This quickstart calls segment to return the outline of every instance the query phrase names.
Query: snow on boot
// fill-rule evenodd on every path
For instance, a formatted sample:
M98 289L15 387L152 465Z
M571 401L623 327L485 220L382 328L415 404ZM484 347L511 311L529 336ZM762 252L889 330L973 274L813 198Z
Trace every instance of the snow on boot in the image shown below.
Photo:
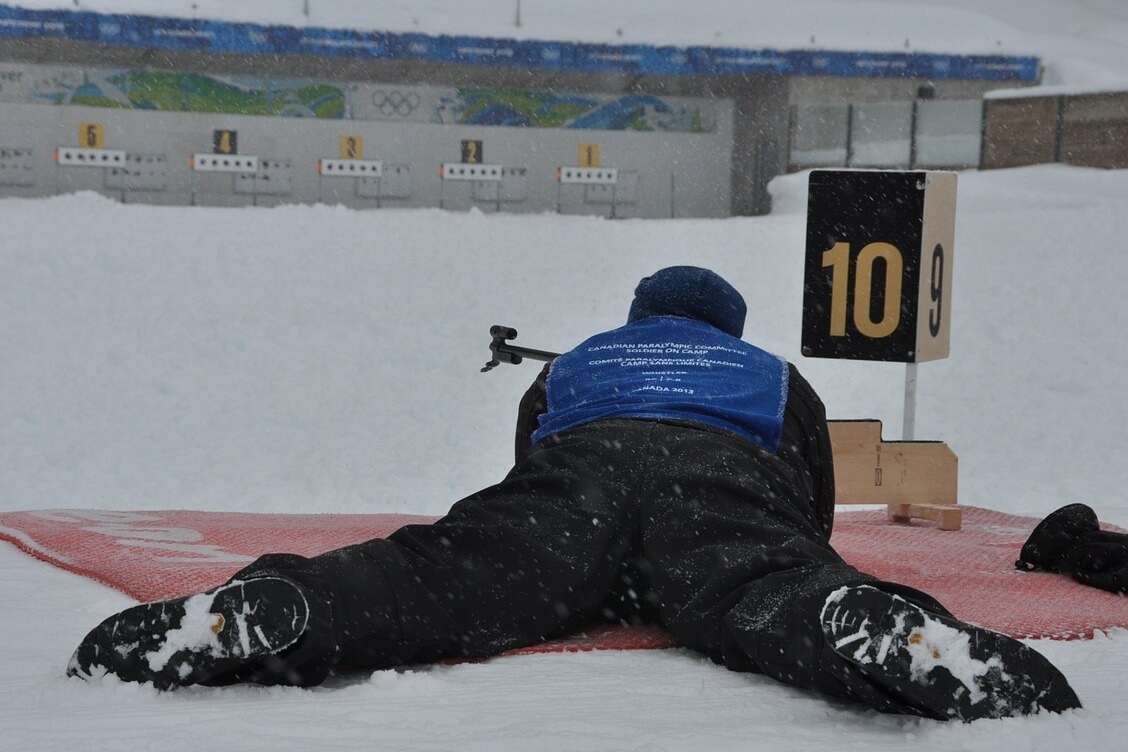
M841 587L827 598L821 616L822 628L833 651L855 665L875 683L893 692L899 699L932 717L967 721L1032 714L1044 710L1057 712L1080 707L1080 702L1063 675L1046 658L1011 637L926 611L903 598L870 586Z
M203 683L252 664L296 644L309 619L307 601L298 587L288 580L272 577L233 581L211 591L184 598L137 605L108 618L87 635L70 660L66 674L87 679L113 674L125 681L150 682L160 690Z

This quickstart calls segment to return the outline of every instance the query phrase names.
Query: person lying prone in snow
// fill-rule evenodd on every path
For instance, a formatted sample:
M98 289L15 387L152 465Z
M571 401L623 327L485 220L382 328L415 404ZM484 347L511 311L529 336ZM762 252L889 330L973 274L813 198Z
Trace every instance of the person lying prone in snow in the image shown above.
M503 480L456 503L441 520L309 558L283 553L262 556L221 587L195 596L133 607L104 621L78 646L67 672L85 679L107 673L163 688L248 682L308 686L320 683L339 665L377 669L449 658L481 658L567 634L597 620L661 625L686 646L733 670L762 673L782 682L887 712L966 721L1079 708L1080 702L1063 675L1040 654L1012 638L959 621L933 598L908 586L878 580L848 565L829 544L834 508L833 465L823 403L794 365L742 340L746 302L728 282L707 269L677 265L659 271L638 283L626 325L596 334L545 367L520 404L516 463Z

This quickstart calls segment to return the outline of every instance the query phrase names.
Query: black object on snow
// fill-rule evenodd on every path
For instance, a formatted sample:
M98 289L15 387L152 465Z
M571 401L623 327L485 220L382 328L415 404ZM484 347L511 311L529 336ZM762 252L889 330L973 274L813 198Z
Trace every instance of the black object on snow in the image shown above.
M926 610L904 598L867 585L840 588L827 599L822 612L822 629L836 653L857 667L867 678L930 717L967 721L1032 714L1042 710L1058 712L1081 707L1081 703L1063 675L1046 658L1013 638ZM955 667L970 659L983 670L961 671ZM952 631L968 636L966 641L950 639Z
M1128 534L1102 530L1095 511L1085 504L1075 503L1063 507L1050 514L1038 524L1024 545L1014 567L1021 570L1041 570L1071 575L1079 583L1117 593L1128 593Z
M67 674L89 680L110 672L123 681L150 683L162 690L197 684L223 685L238 681L251 681L261 684L314 684L324 678L324 673L305 683L280 657L299 650L304 629L316 621L311 615L305 593L294 583L274 576L242 581L236 579L216 589L200 595L138 605L106 619L86 636L69 662Z

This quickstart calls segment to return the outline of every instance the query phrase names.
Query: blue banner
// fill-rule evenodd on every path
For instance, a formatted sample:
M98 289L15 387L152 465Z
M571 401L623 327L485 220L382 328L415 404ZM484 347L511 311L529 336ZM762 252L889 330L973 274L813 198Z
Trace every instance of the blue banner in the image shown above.
M0 5L0 38L53 38L115 46L172 51L275 55L296 54L367 59L414 60L552 71L704 76L742 74L826 75L860 77L901 77L943 79L971 79L1033 82L1039 78L1039 61L1035 56L953 55L923 53L750 50L735 48L592 44L373 32L280 26L62 10L36 11Z

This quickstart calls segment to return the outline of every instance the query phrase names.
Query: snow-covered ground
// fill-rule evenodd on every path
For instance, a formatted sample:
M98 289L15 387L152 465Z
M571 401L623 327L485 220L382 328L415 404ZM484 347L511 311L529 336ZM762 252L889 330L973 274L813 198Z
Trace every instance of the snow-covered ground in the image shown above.
M224 210L125 206L92 194L0 202L0 342L1 509L74 506L327 511L444 511L451 501L496 480L510 460L516 401L537 370L534 364L482 373L490 323L518 327L518 344L561 351L595 331L623 323L635 281L663 265L682 262L714 267L741 289L751 304L746 336L797 363L824 395L832 418L877 417L887 422L887 437L900 437L904 366L806 359L799 354L806 181L800 174L776 180L777 212L770 217L721 220L636 220L446 213L436 210L360 212L331 207ZM1128 231L1126 172L1043 167L962 175L955 266L952 358L919 366L918 436L943 438L960 454L963 500L1020 512L1043 513L1073 499L1128 512L1128 468L1115 449L1128 443L1128 426L1113 418L1123 406L1128 360L1125 307L1119 304L1128 279L1121 243Z
M302 207L231 209L128 207L88 194L38 201L0 200L0 510L59 507L315 512L442 512L455 499L499 478L508 467L516 402L537 366L503 367L482 375L490 323L518 327L520 345L565 349L595 330L622 323L636 279L672 262L710 266L731 280L751 303L747 338L795 361L824 396L832 417L878 417L896 438L901 420L902 366L802 359L799 352L805 175L776 179L777 212L769 217L722 220L628 220ZM203 688L162 695L147 687L64 679L65 660L87 629L130 599L0 544L0 734L4 748L31 750L368 749L387 750L815 750L1123 750L1128 723L1121 678L1128 672L1128 633L1036 645L1062 667L1087 707L1067 715L959 725L881 716L816 698L759 677L729 673L684 650L540 656L342 677L319 689ZM962 502L1039 516L1071 501L1087 501L1105 521L1128 525L1126 441L1128 172L1044 166L960 176L951 358L920 366L917 435L946 440L960 456ZM899 48L1039 54L1047 64L1047 83L1083 86L1128 83L1128 12L1118 0L767 3L640 1L522 2L523 27L512 27L514 3L311 1L310 24L559 39L775 47ZM80 0L80 8L305 24L300 2ZM22 0L27 7L75 7L71 0Z
M770 217L723 220L634 220L299 207L268 209L164 208L117 204L92 194L0 204L0 507L189 508L241 511L440 513L461 496L499 478L508 467L516 402L537 366L505 366L481 375L490 323L515 325L526 345L559 350L624 319L636 279L670 263L712 266L743 291L751 305L746 337L795 361L824 396L832 417L879 417L896 438L901 420L903 366L804 359L799 354L805 175L776 180L778 212ZM1040 644L1072 680L1087 709L1065 716L957 726L879 716L805 695L760 677L731 674L685 651L526 657L349 677L317 690L242 688L159 694L148 688L67 680L62 672L72 647L95 622L130 602L123 595L41 563L0 545L0 725L20 749L161 749L321 747L432 750L787 750L936 748L995 749L1003 732L1009 749L1120 749L1128 724L1119 678L1128 670L1128 633L1081 642ZM953 293L953 350L950 359L921 365L917 436L946 440L961 457L961 501L1012 512L1042 514L1070 501L1087 500L1107 522L1128 523L1125 408L1128 265L1128 172L1046 166L961 175Z

